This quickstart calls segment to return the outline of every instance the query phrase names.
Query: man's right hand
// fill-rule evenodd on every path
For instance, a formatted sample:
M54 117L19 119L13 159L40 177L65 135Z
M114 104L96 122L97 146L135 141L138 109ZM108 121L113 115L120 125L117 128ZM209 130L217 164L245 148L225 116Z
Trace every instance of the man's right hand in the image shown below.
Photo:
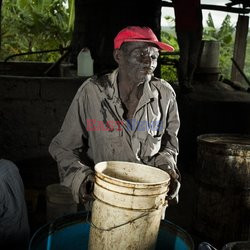
M92 194L94 186L94 176L93 174L89 174L82 183L79 190L79 197L81 202L84 203L85 203L92 200Z

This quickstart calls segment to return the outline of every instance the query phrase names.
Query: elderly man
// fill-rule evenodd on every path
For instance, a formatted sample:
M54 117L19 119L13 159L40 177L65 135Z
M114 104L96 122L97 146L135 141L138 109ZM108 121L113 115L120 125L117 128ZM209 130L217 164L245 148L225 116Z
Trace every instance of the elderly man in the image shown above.
M146 164L160 168L168 172L171 177L171 186L168 196L168 200L177 200L179 185L176 163L178 151L178 142L177 135L179 127L179 116L174 91L170 85L164 80L154 77L153 73L157 65L160 50L173 51L172 47L159 41L151 29L147 27L130 26L120 31L114 39L114 49L113 56L118 65L117 69L110 74L99 76L94 76L86 80L79 89L68 111L60 131L50 144L49 151L58 164L61 184L71 188L73 196L76 202L88 200L93 181L93 165L102 161L125 161Z

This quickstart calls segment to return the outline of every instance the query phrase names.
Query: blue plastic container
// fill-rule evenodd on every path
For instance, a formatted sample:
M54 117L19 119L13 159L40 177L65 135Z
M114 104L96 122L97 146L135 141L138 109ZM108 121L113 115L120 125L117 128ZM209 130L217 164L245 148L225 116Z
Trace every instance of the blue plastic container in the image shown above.
M79 212L81 213L66 215L57 219L51 223L47 224L39 229L37 231L33 236L30 242L29 250L88 250L88 241L89 235L90 225L87 221L87 212ZM164 219L161 223L157 241L156 250L194 250L194 244L192 239L190 235L182 229L174 224Z

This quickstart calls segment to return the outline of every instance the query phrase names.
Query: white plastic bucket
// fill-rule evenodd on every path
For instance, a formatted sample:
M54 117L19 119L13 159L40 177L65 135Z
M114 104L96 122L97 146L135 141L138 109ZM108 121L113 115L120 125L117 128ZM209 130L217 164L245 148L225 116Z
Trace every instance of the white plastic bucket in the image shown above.
M170 176L165 172L157 168L151 167L146 165L127 162L113 161L108 162L101 162L95 165L95 176L94 195L95 199L93 203L92 212L89 246L89 250L134 249L154 249L159 229L163 209L167 206L165 199L169 184Z

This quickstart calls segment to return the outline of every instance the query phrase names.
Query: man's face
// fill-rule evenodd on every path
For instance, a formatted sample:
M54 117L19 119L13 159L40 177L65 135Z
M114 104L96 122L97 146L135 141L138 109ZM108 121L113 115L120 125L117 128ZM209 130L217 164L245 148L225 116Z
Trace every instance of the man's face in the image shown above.
M154 71L157 66L157 60L159 56L159 49L152 44L144 42L128 42L121 47L122 54L122 58L119 63L119 67L123 72L125 74L133 81L138 83L143 82L147 79L150 79Z

